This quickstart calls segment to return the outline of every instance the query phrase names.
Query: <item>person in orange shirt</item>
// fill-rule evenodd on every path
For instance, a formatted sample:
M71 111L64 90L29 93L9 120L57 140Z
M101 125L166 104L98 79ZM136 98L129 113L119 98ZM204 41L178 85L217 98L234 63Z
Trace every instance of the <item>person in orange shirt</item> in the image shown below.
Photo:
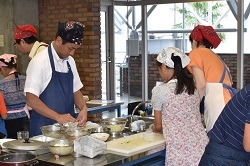
M220 37L218 35L214 29L210 26L198 25L192 31L189 37L191 44L192 49L189 55L191 61L188 67L189 71L193 74L199 94L201 100L205 95L204 106L204 117L207 133L211 130L214 124L225 105L231 98L235 94L235 90L232 86L232 82L231 75L228 68L222 59L215 53L210 49L217 48L221 41Z
M4 100L4 98L1 92L0 95L0 139L5 138L7 136L7 132L5 126L5 121L3 120L7 119L7 111L6 106Z

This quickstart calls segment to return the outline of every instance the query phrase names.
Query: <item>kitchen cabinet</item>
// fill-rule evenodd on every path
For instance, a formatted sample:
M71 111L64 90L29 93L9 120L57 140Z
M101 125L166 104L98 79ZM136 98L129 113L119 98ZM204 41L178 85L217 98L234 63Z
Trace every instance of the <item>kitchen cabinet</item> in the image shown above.
M120 165L125 166L136 166L134 165L143 166L164 166L165 164L165 150L165 149L158 152L142 157L139 158L134 160L129 161L125 161L128 159L125 159L123 164Z
M141 153L140 156L136 156L136 159L134 158L135 156L124 156L113 154L108 153L108 154L99 155L96 157L92 159L85 157L82 156L77 158L72 159L72 156L68 156L60 157L57 161L52 154L46 154L38 156L39 164L40 165L47 166L63 166L61 165L70 166L81 166L85 165L92 166L105 166L103 165L110 166L133 166L137 165L142 166L164 166L165 164L165 150L163 150L146 156L143 156Z

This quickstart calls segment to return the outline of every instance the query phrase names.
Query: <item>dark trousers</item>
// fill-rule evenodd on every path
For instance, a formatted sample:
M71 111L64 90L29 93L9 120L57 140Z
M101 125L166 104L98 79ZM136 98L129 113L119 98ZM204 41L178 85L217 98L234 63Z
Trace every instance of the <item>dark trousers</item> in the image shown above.
M234 149L218 143L214 141L210 140L208 144L205 149L205 151L200 161L199 166L250 166L250 161L249 163L250 157L250 153Z
M0 139L2 139L6 137L6 135L0 132Z
M7 138L17 139L17 132L20 131L29 131L29 121L28 117L24 117L22 118L7 120L5 120L5 125L7 132Z

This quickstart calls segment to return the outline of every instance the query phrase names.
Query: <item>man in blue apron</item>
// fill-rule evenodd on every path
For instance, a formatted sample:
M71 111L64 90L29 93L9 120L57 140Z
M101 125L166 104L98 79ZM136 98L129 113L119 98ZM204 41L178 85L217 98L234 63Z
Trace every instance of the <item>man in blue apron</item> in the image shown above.
M84 25L79 22L69 21L65 23L58 23L58 31L55 39L48 47L37 54L29 63L26 73L27 74L24 91L26 94L27 103L33 110L30 116L30 137L42 134L41 133L40 127L57 123L63 124L69 122L79 121L79 125L84 125L87 119L87 108L82 94L80 90L83 86L78 73L75 62L72 56L77 48L79 48L83 40L83 35ZM74 104L80 111L77 117L74 111Z

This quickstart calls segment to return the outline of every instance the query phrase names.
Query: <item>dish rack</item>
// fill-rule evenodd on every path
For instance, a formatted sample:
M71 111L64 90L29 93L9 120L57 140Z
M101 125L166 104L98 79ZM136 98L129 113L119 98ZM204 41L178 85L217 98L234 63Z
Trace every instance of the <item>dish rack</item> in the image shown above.
M90 158L94 158L96 156L100 154L103 154L104 152L107 148L107 144L104 142L93 137L89 136L84 136L79 138L75 140L74 141L74 151L77 153Z

